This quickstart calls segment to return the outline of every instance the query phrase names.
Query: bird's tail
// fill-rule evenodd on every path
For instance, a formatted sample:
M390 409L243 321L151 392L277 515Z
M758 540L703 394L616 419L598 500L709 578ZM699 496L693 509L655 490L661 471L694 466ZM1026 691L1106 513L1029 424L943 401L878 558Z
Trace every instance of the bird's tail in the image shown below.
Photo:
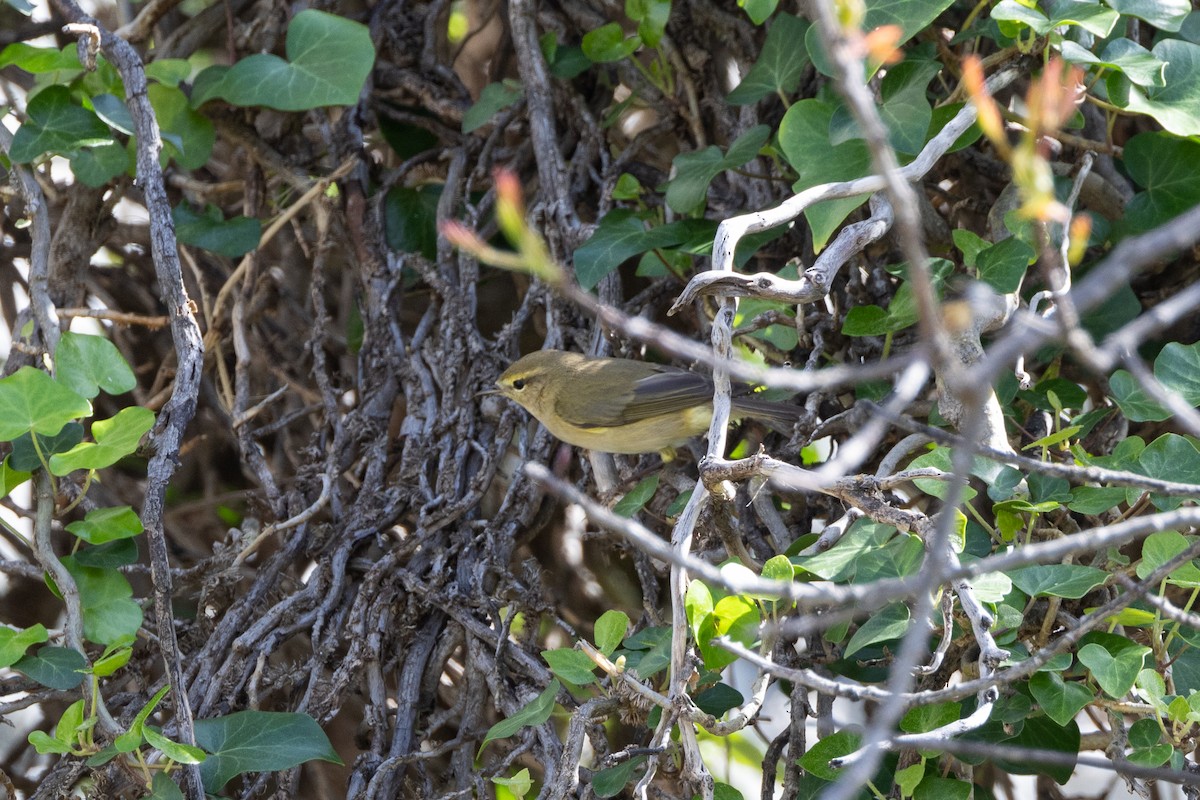
M801 420L803 410L798 406L782 402L759 399L751 397L739 397L732 400L733 413L734 417L750 417L758 420L780 433L790 436L794 431L794 426Z

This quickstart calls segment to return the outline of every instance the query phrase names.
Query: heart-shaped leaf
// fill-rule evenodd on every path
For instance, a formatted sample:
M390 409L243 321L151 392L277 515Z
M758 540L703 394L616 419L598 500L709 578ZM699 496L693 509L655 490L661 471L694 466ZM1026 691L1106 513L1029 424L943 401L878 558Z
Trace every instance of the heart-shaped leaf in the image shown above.
M1092 643L1084 646L1078 653L1079 661L1089 670L1106 694L1115 699L1119 699L1125 696L1133 685L1139 672L1143 668L1146 656L1151 652L1148 648L1137 646L1127 647L1114 655L1101 645Z
M257 54L241 60L231 67L210 67L197 76L193 89L193 108L210 100L223 99L236 106L261 106L284 111L301 111L320 107L356 104L375 59L375 51L368 29L360 23L320 11L310 9L298 13L289 25L286 40L287 61L271 54Z

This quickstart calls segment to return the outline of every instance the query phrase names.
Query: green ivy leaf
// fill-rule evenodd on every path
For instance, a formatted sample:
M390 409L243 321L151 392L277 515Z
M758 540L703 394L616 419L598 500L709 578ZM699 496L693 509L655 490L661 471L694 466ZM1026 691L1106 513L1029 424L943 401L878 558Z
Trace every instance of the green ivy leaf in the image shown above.
M1167 420L1172 414L1152 400L1135 378L1125 370L1118 370L1110 377L1109 386L1111 395L1124 415L1132 422Z
M922 760L896 772L895 777L896 785L900 789L901 797L911 797L913 792L918 784L922 781L925 773L925 762Z
M915 706L905 713L899 724L899 729L907 733L924 733L956 721L960 718L961 704L954 702L946 702L927 705Z
M1015 0L1002 0L990 12L993 20L1022 23L1042 37L1059 27L1077 25L1099 38L1107 38L1117 24L1120 15L1116 11L1087 0L1063 0L1055 4L1052 16L1046 16L1040 9L1028 7Z
M1082 408L1088 399L1086 391L1077 384L1060 377L1042 379L1029 390L1019 390L1017 396L1042 410L1051 411L1060 411L1065 408L1074 409ZM1049 396L1052 392L1057 399L1057 409Z
M70 753L73 746L77 744L79 731L83 726L83 700L77 700L64 711L54 727L54 739L38 730L29 735L29 742L41 753Z
M1036 257L1032 247L1014 236L1005 239L980 251L976 261L980 279L1002 294L1014 292L1020 286L1029 265L1035 261Z
M1079 433L1081 429L1079 426L1070 426L1049 435L1033 441L1023 447L1022 450L1049 448L1053 446L1069 440Z
M1175 434L1167 433L1159 437L1145 447L1133 468L1138 473L1163 480L1175 481L1187 483L1200 483L1200 452L1189 438ZM1183 498L1165 496L1154 494L1151 499L1155 506L1161 509L1169 509L1177 507L1183 502Z
M553 710L557 693L563 686L556 680L552 680L550 684L540 695L529 702L515 714L497 723L490 728L480 746L479 753L492 741L510 737L526 726L542 725L550 716Z
M906 326L896 327L896 321L890 317L885 309L874 305L860 305L849 308L846 313L841 332L848 336L881 336L900 329Z
M865 5L866 14L862 26L863 31L871 31L883 25L895 25L901 27L902 35L899 43L904 43L927 28L939 15L953 4L953 0L904 0L900 2L893 0L866 0Z
M671 627L663 625L644 628L626 639L624 645L626 649L648 651L658 648L664 644L669 645L672 637Z
M636 177L629 173L622 173L613 187L612 196L614 200L636 200L643 194L644 188Z
M896 532L895 527L871 521L865 518L860 518L854 522L837 543L827 551L812 556L792 558L797 567L822 579L840 583L854 578L857 562L866 554L880 549Z
M952 233L952 240L956 248L963 254L963 264L969 268L975 268L978 254L984 250L992 246L992 244L973 232L966 229L955 229Z
M1167 714L1166 696L1167 688L1163 676L1153 669L1141 669L1135 681L1135 691L1147 701L1160 714ZM1153 741L1130 742L1137 747L1148 747L1158 743L1157 724L1155 724L1155 735Z
M186 170L200 169L209 161L215 141L215 128L209 118L193 109L187 96L177 87L152 82L147 89L147 94L164 135L164 147L162 159L173 158L180 167Z
M569 45L560 48L554 61L550 66L550 71L553 76L565 80L571 80L589 69L592 63L583 52L582 47L578 45Z
M1034 698L1045 713L1058 724L1065 726L1087 705L1095 699L1093 691L1078 682L1066 682L1058 672L1038 672L1029 681L1030 690Z
M12 441L12 449L8 462L13 469L28 474L44 466L43 460L57 453L66 452L83 440L84 428L80 423L73 421L67 423L56 435L48 436L26 433ZM36 447L34 439L36 435Z
M90 399L94 397L102 390L111 395L119 395L132 390L137 384L136 377L117 347L105 337L67 332L62 335L55 356L57 380L81 396Z
M609 656L615 651L625 637L629 624L629 616L623 612L611 609L602 614L595 624L594 629L595 646L605 655Z
M1096 515L1112 509L1124 501L1126 494L1125 489L1120 487L1085 487L1076 487L1072 492L1072 499L1067 505L1070 510L1083 514Z
M129 505L95 509L88 512L83 520L70 523L65 528L77 537L93 545L100 545L109 542L134 537L142 533L144 529L141 521Z
M1159 567L1194 545L1194 538L1189 538L1176 531L1161 531L1150 535L1144 540L1142 548L1142 558L1135 569L1138 577L1144 579ZM1168 577L1170 583L1184 588L1200 589L1200 568L1190 561L1172 571Z
M154 425L154 414L149 409L134 406L123 409L110 419L95 421L92 426L92 432L95 442L83 442L67 452L52 456L50 460L50 471L55 475L65 475L76 469L100 469L110 466L135 451L141 438Z
M1029 717L1015 736L1003 740L1006 745L1056 753L1065 756L1065 762L1060 764L1048 764L1040 762L1022 762L996 758L996 763L999 768L1015 774L1046 774L1061 785L1066 783L1074 772L1074 761L1078 756L1081 736L1078 724L1073 721L1061 726L1046 717Z
M849 658L862 649L876 643L900 639L908 629L910 618L909 609L903 604L890 604L873 615L859 627L847 644L843 657Z
M666 668L670 663L671 635L669 627L663 626L654 628L648 628L626 639L624 644L626 648L644 647L643 652L626 654L627 668L643 679L649 678ZM711 622L716 622L714 616Z
M132 172L133 163L130 150L124 145L116 142L89 148L81 151L77 151L71 155L71 164L72 170L81 183L95 189L104 185L117 176Z
M590 290L625 261L648 250L678 246L705 235L710 243L717 224L708 220L685 220L648 229L631 209L614 209L602 218L592 235L574 254L574 264L578 281L583 289Z
M1165 85L1165 63L1153 55L1150 51L1133 41L1122 37L1108 42L1101 54L1097 56L1071 40L1064 40L1060 48L1064 58L1073 63L1100 67L1106 70L1114 70L1124 75L1134 84L1145 87L1160 87Z
M953 466L953 449L939 446L929 452L919 456L910 463L910 468L933 467L949 473ZM971 463L970 474L981 479L989 485L997 480L1003 473L1002 465L984 458L974 457ZM913 482L922 492L941 499L945 498L949 485L947 481L932 479L919 479ZM963 488L963 500L972 500L976 494L975 490L968 486Z
M531 791L533 783L528 768L523 768L516 773L511 777L501 777L497 776L490 779L495 785L507 787L510 792L518 798L523 798Z
M12 65L32 74L48 75L52 84L66 84L84 72L79 60L76 46L72 44L60 49L36 47L23 42L14 42L0 51L0 68Z
M488 123L496 113L519 102L524 96L523 86L518 80L506 79L504 81L492 83L484 87L478 100L463 114L462 127L463 133L470 133Z
M109 677L127 665L132 655L132 648L128 646L108 647L104 653L91 664L91 673L99 678Z
M437 258L437 207L443 188L439 185L429 185L418 188L399 186L388 191L384 206L385 235L389 247L399 252L418 253L430 261Z
M46 646L38 650L36 654L25 656L13 664L13 669L47 687L62 691L66 691L76 688L84 679L83 671L87 666L87 659L79 652L71 648L52 646Z
M16 487L21 485L31 477L31 473L13 468L10 461L7 457L0 465L0 497L4 497L11 493Z
M199 768L207 792L216 793L233 777L246 772L269 772L289 769L310 760L320 760L339 765L343 763L316 721L305 714L248 710L213 719L196 720L195 733L197 744L211 754Z
M261 224L258 219L239 216L226 220L221 210L214 205L208 204L202 213L198 213L184 203L173 209L172 216L175 223L177 239L183 244L199 247L230 258L237 258L257 248L261 237Z
M814 743L798 761L799 765L807 772L825 781L836 780L840 773L828 764L830 760L847 755L857 750L861 744L861 734L844 729L843 730L823 738Z
M882 82L880 89L883 102L880 107L880 117L888 127L890 143L897 152L912 155L919 153L928 138L932 116L932 109L927 98L927 88L929 83L943 68L939 61L919 51L909 53L904 61L889 69Z
M124 102L112 94L107 93L95 95L91 99L92 109L100 119L115 130L128 136L132 136L134 132L134 124L132 116Z
M714 672L719 672L737 660L737 656L725 649L714 644L712 640L718 636L716 624L714 617L710 615L700 619L699 623L694 628L694 634L705 668Z
M82 547L74 553L75 560L82 566L115 569L136 563L138 559L138 549L135 539L119 539L102 545L91 547Z
M866 12L861 28L865 31L871 31L883 25L896 25L903 31L897 45L904 43L918 33L928 28L935 18L952 5L953 0L866 0L862 4ZM817 28L813 25L806 34L805 45L815 66L823 75L832 76L834 72L827 56L824 51Z
M160 751L169 758L178 763L187 764L200 764L208 759L203 749L174 741L163 735L150 726L144 726L142 733L147 743ZM332 752L332 748L328 749Z
M1011 467L1005 466L997 475L995 480L988 486L987 494L990 499L997 502L1005 500L1012 497L1016 489L1025 478L1021 472Z
M690 500L693 489L688 489L680 493L668 507L664 514L668 520L672 520L680 515Z
M1122 699L1133 686L1139 672L1144 666L1146 657L1151 653L1149 648L1138 646L1127 647L1114 654L1099 644L1090 643L1079 649L1077 656L1079 660L1089 671L1106 694L1115 699Z
M784 555L776 555L766 561L763 566L762 570L761 577L767 580L771 580L783 582L789 582L793 580L795 575L795 570L789 558Z
M1175 751L1169 743L1161 743L1148 748L1138 748L1131 751L1127 756L1130 763L1145 767L1158 767L1164 765L1171 757ZM1153 720L1143 719L1138 722L1148 722L1155 726Z
M80 596L83 613L84 634L89 640L103 644L117 643L135 636L141 625L143 617L141 608L132 598L132 589L127 579L117 570L81 566L71 555L61 560L75 580Z
M40 624L36 624L24 629L16 629L0 624L0 668L12 666L23 658L26 650L31 646L48 640L48 634L44 626Z
M1146 191L1137 194L1127 205L1125 223L1134 232L1148 230L1200 203L1200 142L1175 136L1162 132L1146 132L1133 137L1125 147L1123 162L1133 180Z
M28 740L38 753L43 755L52 754L60 754L65 755L71 753L71 748L70 744L59 741L51 737L42 731L33 731L28 736Z
M697 580L691 580L685 594L685 612L695 640L701 641L699 633L702 623L710 618L713 612L714 602L711 591L707 585Z
M855 573L852 580L856 583L862 583L916 574L924 557L924 547L919 537L909 534L899 534L889 541L880 549L865 553L855 566ZM962 527L957 533L958 541L957 551L961 552ZM965 525L965 516L957 512L957 523Z
M165 86L176 87L192 75L192 65L187 59L159 58L144 65L147 78Z
M642 44L641 39L637 36L626 37L622 28L618 23L613 22L605 25L584 35L581 44L584 53L593 63L606 63L620 61L632 54Z
M634 770L645 761L645 756L639 755L622 762L612 767L596 771L592 777L591 786L592 790L597 797L604 798L613 797L620 793L633 777Z
M912 796L913 800L969 800L973 795L975 787L967 781L940 777L931 774L925 776L915 789Z
M641 480L638 484L618 501L612 508L613 513L623 517L630 518L641 510L653 497L658 488L660 477L658 473L654 473Z
M750 646L758 639L758 630L761 620L758 606L746 597L738 595L731 595L719 599L714 606L713 617L718 635L728 636L742 644Z
M778 0L739 0L738 5L743 8L747 15L755 25L760 25L770 17L775 11L778 4Z
M1168 131L1180 136L1200 135L1200 45L1176 39L1164 39L1154 46L1152 51L1154 57L1166 63L1163 87L1141 87L1131 84L1124 106L1127 110L1146 114L1152 117Z
M26 365L13 374L0 380L0 441L11 441L29 431L48 436L57 434L66 424L75 418L89 415L92 409L89 401L40 370Z
M160 771L155 773L152 783L151 793L146 800L185 800L185 797L180 789L174 782L167 773Z
M1190 405L1195 406L1200 405L1200 342L1188 345L1169 341L1160 352L1154 362L1154 375L1164 387L1178 394Z
M666 201L674 210L684 214L695 213L703 208L708 187L713 179L722 172L739 167L755 157L770 135L770 127L766 125L757 125L741 135L729 148L727 154L722 154L718 147L710 146L701 151L678 154L673 161L674 177L667 186Z
M1122 285L1108 299L1085 314L1081 320L1084 329L1098 341L1119 329L1137 317L1142 313L1141 301L1128 285Z
M637 31L640 38L648 47L657 48L664 34L671 8L671 0L626 0L625 13L630 19L639 22Z
M1028 481L1034 510L1040 513L1047 513L1056 509L1058 504L1068 502L1072 497L1069 481L1063 478L1034 473L1029 476ZM1075 426L1071 426L1060 433L1076 428L1069 436L1079 431Z
M754 103L771 94L791 95L797 89L805 67L809 62L807 52L803 44L810 22L790 14L781 14L772 21L758 58L743 80L728 94L727 101L732 105L744 105Z
M47 87L30 99L27 108L27 121L15 132L8 155L14 163L28 163L46 153L68 154L83 148L109 144L114 141L111 130L95 113L73 102L68 86L55 84Z
M352 106L358 103L359 96L375 60L375 51L368 28L357 22L317 10L307 9L297 14L289 24L285 45L287 61L272 54L255 54L239 61L231 67L217 66L206 68L194 81L192 105L196 108L213 99L222 99L236 106L260 106L283 111L302 111L325 106Z
M731 709L740 706L744 701L743 695L735 689L725 683L719 683L698 694L693 698L693 702L704 712L718 718Z
M1106 0L1106 5L1123 15L1138 17L1163 32L1178 32L1192 9L1188 0Z
M1053 596L1072 599L1079 599L1095 588L1102 585L1109 574L1103 570L1081 565L1067 564L1052 564L1050 565L1037 565L1011 570L1008 574L1015 586L1030 597L1039 596Z
M569 683L579 686L585 686L597 680L594 673L596 665L588 656L579 650L571 648L562 648L558 649L542 651L542 655L552 671L556 676Z
M815 99L806 99L793 104L785 114L779 128L779 141L782 152L799 177L793 187L796 192L828 182L847 181L865 176L871 172L871 159L864 140L855 139L830 147L829 132L836 105ZM824 248L833 232L851 212L863 203L868 195L864 194L849 198L825 201L804 211L813 233L814 249L818 252Z
M1012 587L1011 579L1006 574L993 572L976 577L970 582L979 600L986 603L999 603L1011 593Z
M1194 692L1200 692L1200 649L1193 645L1189 645L1177 639L1167 650L1171 658L1172 670L1171 670L1175 691L1185 696L1189 696Z

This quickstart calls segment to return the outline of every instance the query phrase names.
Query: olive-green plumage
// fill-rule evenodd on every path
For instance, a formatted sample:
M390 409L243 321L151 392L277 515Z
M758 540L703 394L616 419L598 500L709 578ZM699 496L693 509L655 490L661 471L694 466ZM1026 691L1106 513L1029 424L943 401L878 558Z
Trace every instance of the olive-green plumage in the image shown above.
M624 359L590 357L562 351L544 350L527 355L512 364L496 382L497 392L517 402L539 420L553 435L567 443L602 452L630 454L666 451L707 430L711 421L713 385L708 377L674 367ZM758 418L782 431L790 431L800 414L795 406L747 397L734 397L733 416Z

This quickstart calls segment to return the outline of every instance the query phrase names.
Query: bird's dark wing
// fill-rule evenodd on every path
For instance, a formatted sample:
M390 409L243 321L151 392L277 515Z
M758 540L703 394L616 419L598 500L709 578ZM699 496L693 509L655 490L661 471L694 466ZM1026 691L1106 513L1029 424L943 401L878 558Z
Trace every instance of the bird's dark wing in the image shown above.
M624 410L624 419L629 422L696 407L711 402L713 394L713 383L705 376L684 370L670 369L637 381L634 391Z
M668 366L621 360L597 362L589 368L606 374L607 380L598 383L610 386L633 386L631 390L610 392L602 396L581 397L576 393L565 393L556 403L556 410L561 417L575 426L587 428L612 427L694 407L711 400L712 384L705 376Z

